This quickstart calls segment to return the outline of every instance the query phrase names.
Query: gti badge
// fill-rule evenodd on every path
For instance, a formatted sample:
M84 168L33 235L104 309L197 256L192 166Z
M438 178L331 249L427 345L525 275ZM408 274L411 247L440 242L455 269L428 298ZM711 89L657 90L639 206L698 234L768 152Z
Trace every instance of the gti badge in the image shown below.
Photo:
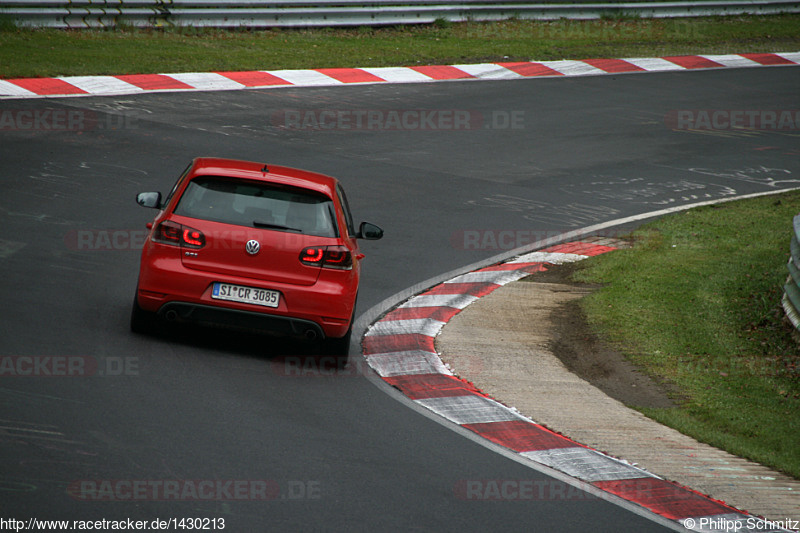
M246 244L245 249L248 254L253 255L257 255L260 250L260 243L256 240L249 240Z

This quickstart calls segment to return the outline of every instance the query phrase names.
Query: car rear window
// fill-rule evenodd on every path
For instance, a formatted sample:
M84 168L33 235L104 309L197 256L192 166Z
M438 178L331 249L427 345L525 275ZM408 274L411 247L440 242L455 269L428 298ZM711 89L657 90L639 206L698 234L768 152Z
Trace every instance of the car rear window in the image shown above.
M333 203L329 198L303 189L249 181L212 177L200 177L191 181L183 193L175 210L175 214L188 217L245 226L293 232L325 237L338 237L333 214Z

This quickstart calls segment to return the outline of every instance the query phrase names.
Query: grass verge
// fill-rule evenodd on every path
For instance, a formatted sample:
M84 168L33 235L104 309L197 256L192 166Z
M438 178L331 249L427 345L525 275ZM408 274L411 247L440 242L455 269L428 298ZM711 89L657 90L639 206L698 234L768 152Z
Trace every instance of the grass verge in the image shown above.
M601 283L603 288L582 301L591 326L649 375L670 385L680 406L672 409L640 409L645 415L709 444L800 478L800 448L796 445L800 429L800 348L792 337L792 328L784 322L780 301L786 276L793 217L800 212L800 191L694 209L649 223L633 233L634 247L581 262L574 274L575 281Z
M535 21L513 20L490 23L473 22L374 28L243 31L183 28L163 30L140 30L129 27L115 30L42 30L20 29L8 24L0 24L0 78L207 71L260 70L330 67L366 67L538 60L576 59L604 57L643 57L706 53L784 52L800 50L800 15L692 18L684 19L641 19L624 17L591 21Z

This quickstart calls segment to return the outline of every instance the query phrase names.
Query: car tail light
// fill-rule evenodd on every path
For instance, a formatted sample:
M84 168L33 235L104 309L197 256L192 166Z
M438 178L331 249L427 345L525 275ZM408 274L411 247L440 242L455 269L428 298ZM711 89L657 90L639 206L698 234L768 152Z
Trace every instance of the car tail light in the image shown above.
M203 233L197 230L191 228L183 227L183 244L186 246L196 248L201 248L205 243L205 239Z
M198 230L172 222L167 221L160 224L156 229L153 235L153 241L166 244L191 248L202 248L205 244L205 237L203 233Z
M325 247L308 247L303 249L300 255L300 260L302 263L314 266L321 266L324 256L325 251Z
M299 259L305 265L337 269L348 270L352 268L352 256L349 250L343 246L317 246L315 247L306 247L301 251Z

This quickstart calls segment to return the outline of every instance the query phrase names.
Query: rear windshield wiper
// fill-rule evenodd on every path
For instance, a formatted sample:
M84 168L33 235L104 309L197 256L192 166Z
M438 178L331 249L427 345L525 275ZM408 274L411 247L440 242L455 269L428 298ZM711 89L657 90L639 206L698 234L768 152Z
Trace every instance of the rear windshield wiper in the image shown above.
M254 227L274 229L289 231L293 231L303 233L302 229L290 227L283 225L276 224L258 221L257 220L252 222Z

